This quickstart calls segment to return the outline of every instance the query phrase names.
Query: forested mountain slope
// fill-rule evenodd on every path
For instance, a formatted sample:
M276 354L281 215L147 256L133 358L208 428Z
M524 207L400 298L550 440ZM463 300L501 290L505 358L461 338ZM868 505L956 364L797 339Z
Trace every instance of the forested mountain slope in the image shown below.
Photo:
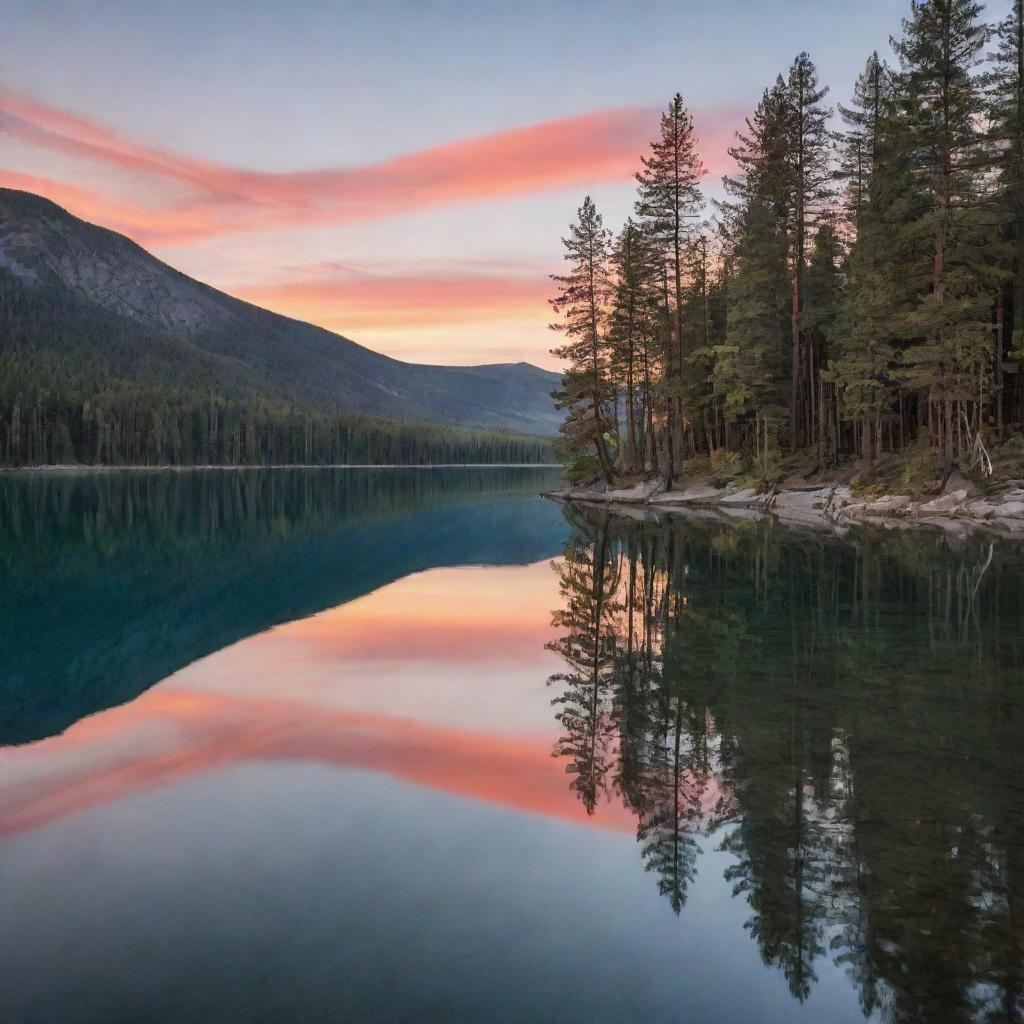
M321 413L369 415L397 420L489 428L550 437L558 422L549 397L558 375L525 363L451 367L410 364L378 354L329 331L267 311L213 289L171 268L122 235L81 221L47 199L25 192L0 188L0 315L6 371L17 373L24 386L37 374L50 387L72 379L78 392L101 387L109 380L129 379L137 384L213 390L227 399L246 400L257 392L270 401L294 403Z

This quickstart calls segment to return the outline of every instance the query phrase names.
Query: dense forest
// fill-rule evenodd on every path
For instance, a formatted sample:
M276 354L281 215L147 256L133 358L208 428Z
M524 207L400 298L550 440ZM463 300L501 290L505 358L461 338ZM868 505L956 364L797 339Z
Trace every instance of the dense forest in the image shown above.
M636 816L637 858L666 902L690 929L687 900L701 872L723 870L734 896L748 905L745 928L765 964L782 974L794 999L807 1000L829 961L848 975L866 1017L893 1023L1017 1021L1024 989L1024 934L1019 923L1024 889L1024 812L1014 784L1022 770L1021 548L977 539L953 553L939 532L862 529L851 542L771 524L674 517L665 525L580 507L572 512L577 532L556 564L562 598L552 648L564 661L551 680L569 786L590 813L612 800Z
M32 404L22 405L19 399L24 393L9 365L0 369L0 461L9 466L72 464L162 466L223 465L236 466L311 465L545 464L553 460L551 443L543 438L461 427L394 421L355 414L331 413L255 395L247 399L226 398L214 391L132 383L114 378L93 387L68 380L32 387Z
M355 413L332 412L289 395L268 378L263 390L254 390L248 379L226 380L213 356L197 351L193 359L183 359L181 346L154 329L71 300L59 291L27 287L0 269L0 458L7 467L56 464L134 465L183 465L549 463L554 459L550 442L540 437L490 430L391 420Z
M730 151L736 167L709 219L701 186L704 169L692 117L678 94L661 117L659 134L640 163L635 213L613 238L589 196L564 241L567 265L552 303L564 341L553 351L569 365L557 400L566 413L561 444L574 479L639 475L678 479L688 459L707 458L718 473L743 472L765 481L799 460L805 471L822 471L855 457L866 466L911 450L941 469L954 463L991 472L991 452L1024 424L1024 18L1020 0L1001 24L987 25L976 0L913 0L890 62L875 53L868 58L847 104L831 105L817 68L805 52L766 89Z

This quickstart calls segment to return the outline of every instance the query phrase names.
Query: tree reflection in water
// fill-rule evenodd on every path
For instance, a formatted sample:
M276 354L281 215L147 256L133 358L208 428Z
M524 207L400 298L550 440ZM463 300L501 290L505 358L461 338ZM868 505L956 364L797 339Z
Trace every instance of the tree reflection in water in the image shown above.
M563 605L554 615L565 670L550 678L563 735L554 753L566 758L572 788L592 814L603 799L619 799L635 814L642 861L678 915L697 876L699 849L709 837L731 856L726 878L751 909L746 926L766 965L782 971L796 1000L807 999L825 957L844 967L865 1012L892 1021L990 1022L1024 1020L1024 552L1018 545L979 540L953 551L939 532L859 530L847 538L792 531L770 522L736 524L687 517L658 522L569 508L574 534L556 568Z

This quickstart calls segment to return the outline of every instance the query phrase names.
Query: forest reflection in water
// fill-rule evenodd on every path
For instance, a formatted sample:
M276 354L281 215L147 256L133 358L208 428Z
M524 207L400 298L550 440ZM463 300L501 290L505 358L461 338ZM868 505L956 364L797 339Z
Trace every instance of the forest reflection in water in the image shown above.
M29 742L59 733L83 717L132 699L185 665L271 627L337 606L416 572L443 565L524 564L552 555L562 544L566 528L559 511L535 496L559 480L557 472L529 466L485 469L334 469L164 470L0 475L0 746ZM523 502L532 500L538 507L523 515Z
M893 1021L1018 1021L1024 1011L1024 555L1019 547L978 540L954 552L938 531L858 531L848 539L790 531L768 522L729 525L690 518L651 522L569 507L574 533L557 571L563 605L555 614L564 669L549 679L561 732L556 753L568 759L572 790L590 812L611 798L635 814L640 858L674 912L685 919L687 894L700 873L700 851L709 839L733 856L725 878L749 907L747 930L767 966L783 972L793 998L807 1000L825 960L844 970L866 1014Z
M753 522L688 517L646 522L557 505L537 497L558 474L527 469L444 471L306 470L3 476L0 485L0 716L0 1019L16 1021L415 1020L772 1022L986 1022L1022 1019L1022 678L1024 547L978 539L954 551L939 532L855 530L844 538Z

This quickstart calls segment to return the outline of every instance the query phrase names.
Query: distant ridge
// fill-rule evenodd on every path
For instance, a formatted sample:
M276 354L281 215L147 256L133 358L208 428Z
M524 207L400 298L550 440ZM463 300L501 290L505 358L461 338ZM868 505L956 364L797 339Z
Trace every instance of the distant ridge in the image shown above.
M99 366L111 374L161 383L215 387L225 396L241 398L257 392L329 412L357 413L399 420L495 429L541 436L556 434L559 418L549 398L560 377L526 362L459 367L412 364L384 356L330 331L265 310L214 289L170 267L121 234L81 220L48 199L32 193L0 188L0 280L33 298L33 314L15 322L4 344L20 347L29 358L40 353Z

